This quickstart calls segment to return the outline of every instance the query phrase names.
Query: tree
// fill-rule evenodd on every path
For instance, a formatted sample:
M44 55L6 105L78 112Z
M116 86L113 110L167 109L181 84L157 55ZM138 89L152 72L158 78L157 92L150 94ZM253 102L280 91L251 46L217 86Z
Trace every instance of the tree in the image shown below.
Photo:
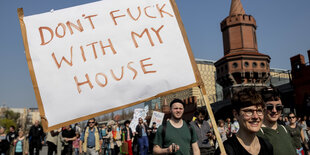
M0 126L3 126L6 130L6 134L9 130L10 126L15 126L16 128L16 124L12 119L4 118L0 120Z
M4 118L1 118L0 121L0 125L6 128L6 132L8 131L10 126L16 126L14 127L18 128L17 126L17 122L20 116L20 114L8 109L5 109L3 112L3 114Z

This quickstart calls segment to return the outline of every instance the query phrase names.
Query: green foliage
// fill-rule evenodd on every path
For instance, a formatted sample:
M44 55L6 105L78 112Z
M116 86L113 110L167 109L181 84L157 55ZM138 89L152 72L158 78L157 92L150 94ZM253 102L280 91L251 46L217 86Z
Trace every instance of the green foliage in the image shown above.
M10 119L15 121L15 123L20 116L20 113L16 113L11 110L7 109L9 110L6 110L2 113L4 113L4 118Z
M4 127L6 130L5 132L7 133L9 130L10 126L15 126L16 128L16 124L14 120L6 118L2 118L4 119L0 119L0 126Z
M16 129L17 127L17 122L20 116L20 113L17 113L13 111L8 109L4 109L2 112L2 116L0 120L0 126L6 127L5 128L7 133L9 131L9 127L11 126L15 126Z

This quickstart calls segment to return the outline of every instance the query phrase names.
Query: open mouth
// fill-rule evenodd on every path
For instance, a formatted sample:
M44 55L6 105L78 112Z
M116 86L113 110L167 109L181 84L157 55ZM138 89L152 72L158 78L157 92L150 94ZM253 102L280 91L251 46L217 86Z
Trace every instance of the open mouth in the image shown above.
M248 123L253 127L258 127L260 122L261 121L253 121Z

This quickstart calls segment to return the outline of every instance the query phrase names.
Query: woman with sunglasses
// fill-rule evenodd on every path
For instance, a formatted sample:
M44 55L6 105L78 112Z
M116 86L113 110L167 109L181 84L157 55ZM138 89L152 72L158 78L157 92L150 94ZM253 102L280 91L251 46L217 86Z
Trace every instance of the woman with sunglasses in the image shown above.
M288 118L290 123L287 127L287 129L291 136L293 141L293 144L295 148L298 155L304 155L305 153L304 148L302 146L301 141L303 142L306 150L309 150L309 148L304 136L304 131L303 133L302 128L297 125L296 121L297 119L294 113L290 113ZM308 152L308 155L310 155L310 152Z
M252 154L259 155L273 155L273 149L271 144L266 140L255 135L259 131L263 121L264 115L263 111L264 109L264 103L262 99L260 94L253 89L249 89L244 89L234 94L231 102L235 110L233 113L238 122L240 127L237 133L231 137L227 139L224 143L225 150L228 155L248 155ZM220 152L218 148L214 154L219 155Z
M280 94L278 92L275 88L264 88L261 93L265 104L265 106L264 119L262 127L258 133L257 134L257 135L266 139L272 144L273 148L274 155L292 155L296 154L296 152L293 146L291 138L289 134L284 126L277 123L278 118L280 117L283 109L283 106L280 98Z

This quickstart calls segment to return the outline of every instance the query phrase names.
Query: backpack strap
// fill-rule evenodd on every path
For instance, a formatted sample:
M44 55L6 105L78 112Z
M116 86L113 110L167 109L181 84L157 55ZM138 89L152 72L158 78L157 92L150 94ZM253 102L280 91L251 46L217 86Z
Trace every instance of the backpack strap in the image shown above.
M261 127L260 130L264 136L264 132Z
M166 133L167 121L164 120L162 124L162 147L163 147L165 139Z
M281 125L283 129L284 129L286 133L288 133L286 128L282 125Z
M164 145L165 137L166 135L167 121L163 121L162 126L162 145ZM187 121L185 121L190 131L191 137L192 139L193 133L193 129L189 122Z

